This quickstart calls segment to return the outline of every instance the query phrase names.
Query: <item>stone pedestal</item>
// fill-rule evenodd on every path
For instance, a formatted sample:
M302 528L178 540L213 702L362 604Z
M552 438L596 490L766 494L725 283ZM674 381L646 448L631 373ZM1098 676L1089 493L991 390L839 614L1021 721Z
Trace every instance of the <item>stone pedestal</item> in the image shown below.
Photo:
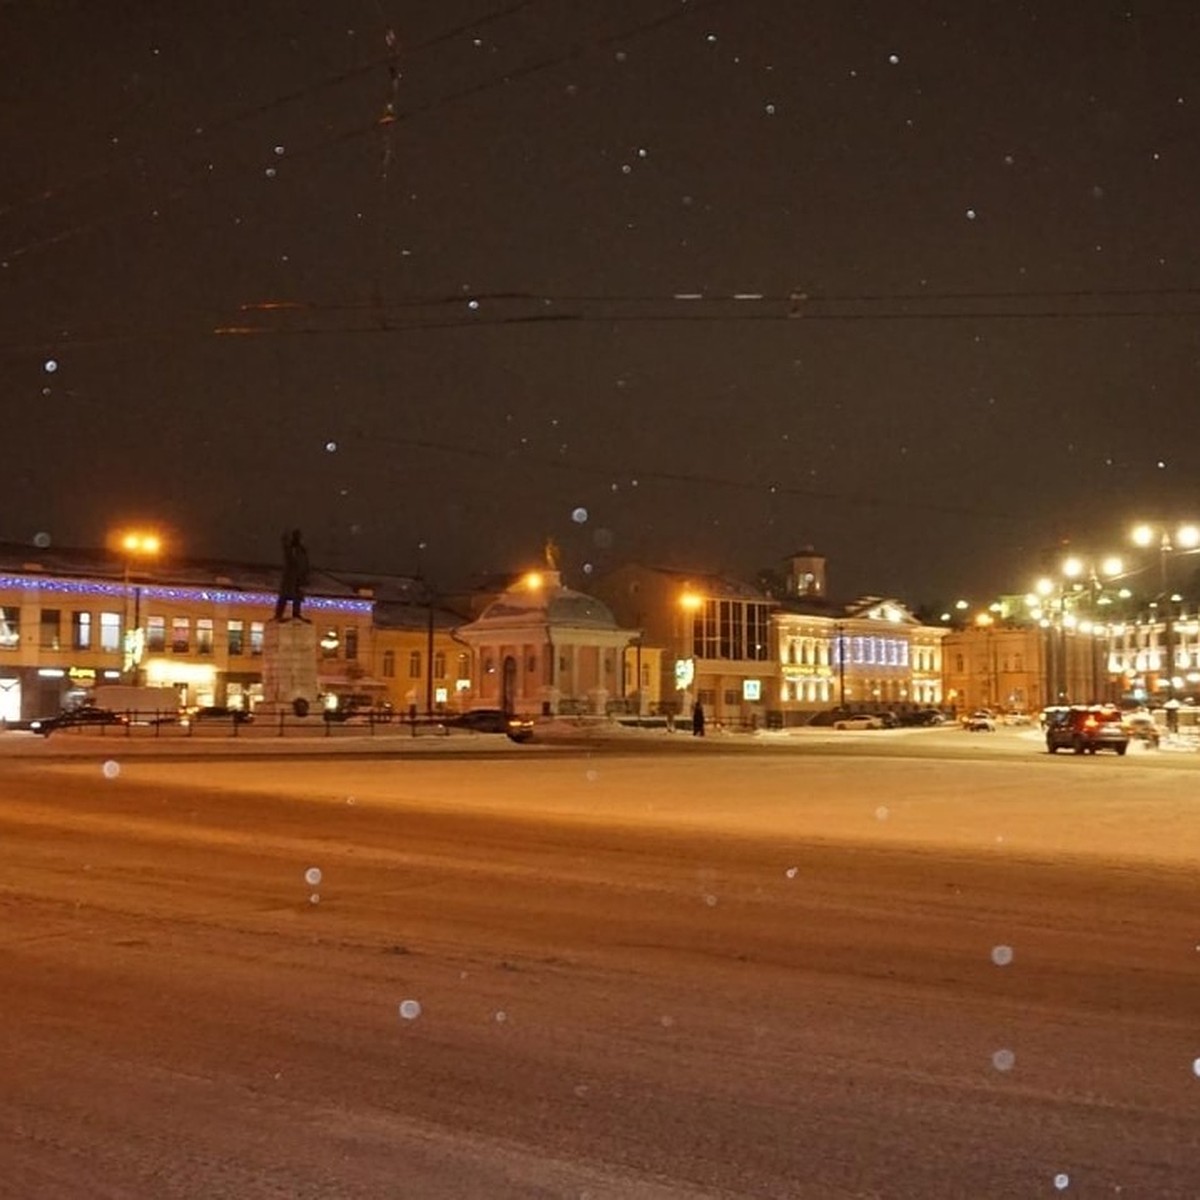
M259 708L262 713L296 712L296 701L305 700L310 713L319 714L317 627L308 621L294 620L279 621L272 619L265 624L263 646L263 701Z

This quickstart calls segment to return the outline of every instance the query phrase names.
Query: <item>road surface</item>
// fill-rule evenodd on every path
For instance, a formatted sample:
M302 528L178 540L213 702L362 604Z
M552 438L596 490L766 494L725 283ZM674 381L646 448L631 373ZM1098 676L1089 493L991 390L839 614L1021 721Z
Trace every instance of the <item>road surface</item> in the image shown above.
M133 756L97 739L74 761L0 757L0 1067L0 1195L17 1198L507 1198L1144 1197L1165 1200L1200 1196L1200 923L1196 901L1198 764L1189 757L1051 758L1011 731L967 757L927 739L919 756L858 734L823 753L736 752L687 740L668 755L603 748L430 757L217 759Z

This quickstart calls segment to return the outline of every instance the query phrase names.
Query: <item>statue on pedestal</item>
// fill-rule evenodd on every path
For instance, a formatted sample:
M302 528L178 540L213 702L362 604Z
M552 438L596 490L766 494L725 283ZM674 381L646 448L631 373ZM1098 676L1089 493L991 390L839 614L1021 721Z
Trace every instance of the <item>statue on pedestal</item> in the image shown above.
M298 528L289 533L285 532L282 538L284 561L274 619L281 621L287 620L284 614L289 601L291 605L291 618L295 620L307 620L301 616L301 607L304 596L304 589L309 579L309 559Z

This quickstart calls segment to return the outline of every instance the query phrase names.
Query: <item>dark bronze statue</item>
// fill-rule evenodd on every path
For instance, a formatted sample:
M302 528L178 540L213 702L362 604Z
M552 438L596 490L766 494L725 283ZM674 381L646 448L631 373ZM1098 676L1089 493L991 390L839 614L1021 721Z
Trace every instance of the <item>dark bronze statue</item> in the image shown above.
M281 621L287 619L284 614L287 604L291 603L291 619L301 620L301 606L304 596L304 591L309 579L309 559L298 528L282 536L284 561L274 619Z

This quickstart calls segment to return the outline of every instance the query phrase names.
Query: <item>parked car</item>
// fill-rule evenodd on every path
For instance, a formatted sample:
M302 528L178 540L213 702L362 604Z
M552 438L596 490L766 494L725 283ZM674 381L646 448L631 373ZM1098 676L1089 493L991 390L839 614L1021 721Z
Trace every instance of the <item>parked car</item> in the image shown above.
M994 732L996 728L995 720L989 712L980 710L970 714L963 722L964 730L971 732Z
M870 730L884 728L884 723L881 718L872 714L859 714L835 720L833 727L836 730Z
M111 725L122 726L129 724L126 716L108 709L103 709L90 706L84 706L74 709L65 710L54 716L43 718L37 718L29 722L29 730L47 737L57 729L76 727L107 726Z
M1102 706L1072 706L1053 716L1046 728L1047 752L1054 753L1061 749L1071 749L1075 754L1094 753L1102 749L1110 749L1119 755L1125 755L1129 741L1129 734L1122 720L1122 715L1117 708Z
M532 719L505 712L501 709L489 708L482 708L469 711L447 721L447 725L482 733L503 733L513 740L519 742L527 741L533 736L534 726Z
M239 724L253 722L253 713L249 710L240 707L224 706L202 706L192 710L187 716L187 720L199 723L217 721Z

